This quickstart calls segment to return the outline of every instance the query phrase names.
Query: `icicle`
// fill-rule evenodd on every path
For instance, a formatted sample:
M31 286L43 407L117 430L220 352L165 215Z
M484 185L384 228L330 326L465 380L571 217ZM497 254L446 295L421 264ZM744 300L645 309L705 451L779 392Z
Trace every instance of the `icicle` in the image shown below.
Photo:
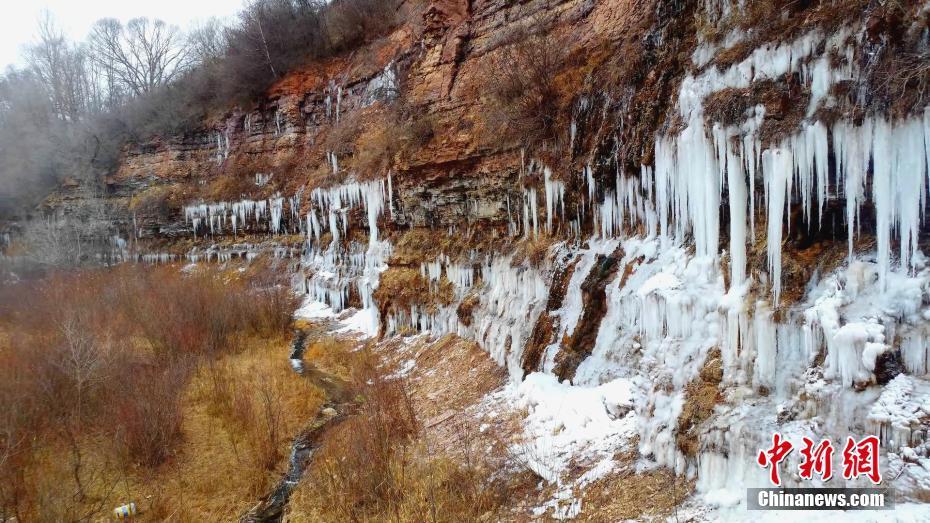
M778 305L781 291L781 257L782 227L789 189L788 184L793 173L793 160L790 152L782 147L773 149L765 151L762 156L763 175L765 180L766 203L768 208L767 217L767 251L769 272L772 282L773 302Z
M510 202L509 193L506 196L506 205L508 220L508 229L510 236L515 236L517 233L516 229L516 225L513 219Z
M378 218L382 213L384 205L384 193L383 182L374 181L364 184L362 189L365 194L365 205L367 212L369 231L369 242L374 243L378 241L378 226L377 222Z
M537 196L535 187L530 187L528 191L527 197L529 202L529 211L531 215L532 222L533 234L534 238L538 238L539 231L538 224Z
M745 278L746 269L747 215L747 191L742 159L738 157L731 142L726 139L726 159L727 181L729 196L728 200L730 215L730 263L731 277L730 284L731 288L741 286Z
M387 196L388 200L388 205L390 210L391 220L393 221L395 218L395 213L393 203L393 195L392 174L390 170L388 173L388 192Z
M885 290L887 286L887 277L890 261L890 237L893 217L895 213L892 173L892 147L890 141L892 137L891 125L883 118L875 121L874 127L872 151L875 157L873 164L872 190L876 219L877 255L879 270L880 289Z
M917 247L921 217L926 203L926 180L929 157L922 146L927 143L928 138L920 119L912 118L896 126L892 142L894 148L891 174L896 190L897 210L896 221L899 229L900 263L908 272L914 269L914 255L917 251Z
M283 210L284 197L275 197L267 201L270 209L270 221L271 219L270 228L275 235L279 233L281 229L281 222Z
M530 223L529 212L528 191L525 187L523 190L523 234L524 238L529 237Z
M547 166L544 170L544 182L546 202L546 211L547 215L546 224L546 229L547 233L552 233L553 216L556 206L560 205L564 208L564 199L565 185L560 181L551 179L552 172Z
M671 209L670 184L675 175L674 154L673 146L670 139L658 137L655 144L655 168L654 172L656 189L656 206L659 219L660 236L665 242L669 237L669 213Z
M776 359L777 347L776 326L773 320L773 315L772 311L760 303L755 312L753 320L753 328L755 335L756 354L753 377L753 385L770 389L774 386L776 370Z
M837 168L844 181L846 204L848 235L848 256L851 262L853 256L853 243L854 237L858 230L858 212L864 189L865 177L868 167L870 155L870 146L872 139L872 119L866 119L861 127L855 127L850 122L842 121L835 123L833 129L833 139Z
M805 131L808 141L808 148L814 153L814 165L816 169L818 183L817 184L818 212L818 228L822 227L822 222L824 206L827 200L829 191L828 148L828 144L827 127L820 121L805 126Z
M596 195L596 182L593 175L593 171L590 165L586 165L584 168L584 173L587 186L588 196L588 201L594 202Z

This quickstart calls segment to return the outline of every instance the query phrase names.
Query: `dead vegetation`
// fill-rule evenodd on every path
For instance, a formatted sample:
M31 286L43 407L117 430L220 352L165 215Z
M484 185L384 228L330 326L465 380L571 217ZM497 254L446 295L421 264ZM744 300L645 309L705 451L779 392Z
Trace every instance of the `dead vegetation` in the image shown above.
M596 178L612 180L616 171L638 175L642 165L653 165L655 133L667 131L666 127L674 127L673 114L681 81L690 65L690 56L697 43L695 28L695 4L687 2L656 2L651 5L653 16L643 18L631 31L631 35L614 46L603 66L598 68L586 83L584 89L595 99L598 92L608 92L612 101L602 117L611 122L625 122L623 126L610 125L600 132L593 148L597 156L604 160L594 164ZM600 129L605 126L597 120L592 120L587 127L579 127L579 134L584 135L592 128Z
M521 366L525 374L537 371L543 354L547 346L554 342L554 331L558 326L558 319L549 313L561 308L567 288L577 263L577 259L565 268L557 268L553 274L545 311L538 317L536 323L523 351Z
M801 1L793 0L754 0L733 8L727 17L711 11L701 10L696 13L696 29L708 42L719 42L732 30L739 30L747 34L747 38L735 45L718 53L708 65L723 69L748 57L753 50L768 42L789 40L808 30L818 27L829 32L866 13L873 13L870 0L842 0L834 1L812 0ZM893 9L899 6L895 1L888 4Z
M420 263L433 261L443 254L453 257L459 255L462 244L444 230L438 230L420 227L409 229L401 234L395 241L395 247L392 252L391 265L400 265L412 267L418 267Z
M922 109L930 99L930 57L922 42L923 35L930 25L930 14L921 10L919 3L894 1L878 3L865 0L819 1L798 2L791 0L747 2L744 7L733 9L730 16L712 22L703 11L697 22L699 30L709 41L718 41L735 28L747 33L746 39L717 53L708 66L724 69L747 58L754 50L770 42L787 42L816 27L829 34L842 26L864 20L866 40L855 59L865 75L855 88L840 93L841 109L858 117L863 112L888 112L899 118ZM845 59L837 56L834 61Z
M531 236L520 240L514 246L514 253L511 262L514 267L525 264L532 267L538 267L542 266L549 252L550 248L560 240L556 237L550 236L542 233L535 237Z
M762 127L761 138L764 147L776 146L785 138L795 133L806 115L810 93L804 89L795 74L785 79L777 81L767 80L755 83L749 88L726 88L711 95L704 101L705 113L705 120L708 124L719 123L726 126L737 125L746 120L750 110L758 105L765 106L765 116Z
M291 498L288 521L473 521L490 517L505 510L509 484L495 475L472 443L461 441L458 454L450 455L445 448L436 448L425 435L424 412L411 396L411 384L403 378L389 378L376 362L374 354L362 351L366 356L354 362L353 380L357 404L351 416L324 435L307 476Z
M454 260L466 258L472 251L483 252L487 251L496 252L504 252L509 246L504 239L494 237L493 231L483 228L476 228L465 231L452 232L444 228L413 227L399 233L395 232L392 239L395 245L391 255L390 266L403 266L419 268L420 263L431 262L444 255Z
M473 318L473 314L474 308L480 304L480 296L476 293L472 292L465 296L457 307L456 312L460 322L467 327L471 325Z
M152 513L168 517L183 488L213 488L215 470L238 462L234 460L204 461L196 442L213 438L212 416L197 416L208 397L190 397L191 387L200 382L206 368L233 367L255 349L255 336L277 337L294 304L275 290L210 274L183 275L172 268L150 270L123 268L66 274L4 288L0 306L0 330L4 335L0 348L0 403L4 404L0 440L0 515L21 520L63 521L95 519L122 502L132 500ZM247 483L266 481L274 445L282 443L292 425L266 416L267 406L285 400L289 391L264 374L261 387L244 371L240 377L217 375L209 382L229 389L227 397L247 398L253 404L246 411L246 399L230 402L239 418L266 421L259 431L243 436L237 478ZM231 488L226 499L249 499L249 487ZM174 518L215 518L186 507ZM184 470L184 483L169 481L170 474ZM208 400L223 397L215 387ZM228 439L221 445L212 440L218 449L228 449Z
M381 274L378 287L374 293L374 297L381 311L382 317L386 317L389 311L400 311L409 312L415 305L420 311L428 313L435 312L438 307L451 305L454 298L454 286L444 278L434 284L422 276L418 269L403 267L392 267Z
M884 9L874 12L866 25L867 37L877 50L877 56L872 58L874 65L866 69L867 97L866 106L873 110L891 112L893 116L902 117L922 110L930 101L930 52L924 43L924 35L930 27L930 12L922 12L915 6L906 8L904 3L890 2Z
M498 140L502 137L508 141L519 144L531 150L539 149L556 138L561 130L559 125L561 109L567 106L571 95L561 88L558 77L567 66L566 44L552 37L536 34L514 37L515 42L500 49L492 64L489 103L485 115Z
M667 469L638 473L626 472L596 481L585 489L583 501L586 508L580 515L580 520L593 522L662 519L676 520L676 509L694 492L694 482L675 475Z
M383 177L398 165L407 162L432 139L435 133L435 118L422 110L408 105L401 98L377 103L359 111L347 112L338 123L325 131L319 149L337 154L341 174L333 174L328 159L317 158L318 167L313 177L319 179L311 185L326 185L342 182L347 174L352 174L356 179L365 180Z
M133 195L129 205L129 209L138 215L145 216L167 217L175 210L181 209L175 198L175 188L171 186L166 186L162 185L148 188Z
M676 434L676 442L679 449L686 456L696 459L699 451L700 425L711 416L716 405L721 402L723 398L719 385L723 378L723 370L720 350L715 347L708 355L698 377L685 387L685 399L679 419Z

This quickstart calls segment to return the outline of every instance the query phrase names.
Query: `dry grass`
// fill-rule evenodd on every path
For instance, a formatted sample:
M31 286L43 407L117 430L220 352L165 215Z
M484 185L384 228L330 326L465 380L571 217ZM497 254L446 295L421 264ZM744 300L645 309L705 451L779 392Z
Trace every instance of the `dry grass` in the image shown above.
M434 117L407 108L398 103L394 103L378 113L373 122L362 131L355 142L355 153L353 159L353 167L361 178L371 178L384 175L399 162L406 163L418 151L429 143L435 133L435 124Z
M481 396L484 387L479 386L475 393L463 396L461 384L446 377L444 382L450 390L442 389L442 371L430 383L385 377L392 365L381 368L377 354L359 350L354 375L357 403L354 414L325 434L308 475L292 496L287 520L293 522L326 521L469 521L488 518L504 510L510 486L506 481L494 478L496 467L478 454L473 440L459 439L454 448L436 443L428 421L435 409L424 408L423 400L428 394L437 406L449 399L448 407L463 406ZM460 356L481 350L471 344L449 338L432 346L418 357L418 368L439 370L447 360L462 363ZM308 356L309 363L316 365L318 361Z
M676 437L677 447L687 456L696 458L699 450L699 429L701 424L711 416L716 405L724 399L719 387L723 374L720 349L714 349L707 357L698 378L688 384L685 390L685 400L678 422Z
M60 459L58 446L38 450L31 472L43 471L35 474L36 520L61 521L74 519L78 514L102 514L125 502L135 502L140 510L138 521L234 521L277 480L285 465L291 437L317 412L323 400L320 390L291 371L285 358L287 347L284 339L269 341L252 338L241 352L220 358L214 366L201 366L181 395L182 406L181 441L173 447L170 458L157 468L124 464L106 440L92 435L83 440L85 468L90 471L86 500L79 502L69 502L62 487L74 484L65 480L71 473L68 461ZM265 409L267 397L276 410L272 416ZM269 438L272 423L275 429L273 439Z
M43 460L36 464L42 472L37 490L43 519L52 516L44 511L51 507L63 507L49 520L66 520L81 512L105 512L120 503L134 501L142 512L138 521L233 521L250 506L252 501L265 492L283 470L290 440L306 420L311 419L322 402L322 394L315 386L293 374L282 355L287 353L284 340L271 344L255 339L244 352L222 358L215 368L202 367L182 395L183 417L181 428L183 440L173 448L171 458L159 467L125 466L109 452L110 446L89 438L84 444L86 467L95 472L87 502L80 504L61 504L61 479L71 473L60 459ZM225 385L218 385L217 378L227 380Z
M611 521L663 519L670 518L673 522L676 508L690 496L694 489L694 482L677 476L665 469L636 474L626 473L601 479L585 488L583 500L585 509L580 516L581 521Z
M419 263L433 261L439 256L445 254L451 257L457 256L464 247L463 243L444 230L437 230L426 228L411 228L399 236L395 242L395 247L392 253L391 265L404 265L412 267L418 267Z
M147 504L141 504L147 521L226 521L238 519L277 479L284 469L291 439L318 411L324 399L321 391L311 383L293 373L286 359L287 341L280 338L272 342L255 339L240 353L224 357L211 366L202 366L184 394L184 441L177 451L177 457L169 466L150 475L141 477L131 497L136 500L152 500Z
M378 102L369 107L346 113L338 124L324 131L319 149L333 152L337 155L341 173L353 173L354 178L362 180L373 179L384 176L399 163L406 162L433 138L435 121L432 116L406 106L402 101ZM315 184L337 183L344 174L332 175L328 159L321 158Z
M304 353L304 362L310 362L315 368L344 380L351 379L354 369L358 368L365 355L357 351L353 351L356 343L328 336L324 336L308 343Z
M456 310L456 315L461 323L466 326L470 326L472 322L474 309L480 304L480 295L474 292L471 292L462 299Z
M756 83L747 89L727 88L711 95L705 101L706 110L705 117L708 123L718 122L724 125L734 125L743 121L751 108L762 104L766 109L763 129L761 137L764 145L777 145L783 139L796 131L805 115L810 95L796 78L789 78L785 81L765 81Z
M483 467L467 466L452 458L433 455L421 441L393 451L389 461L376 470L369 463L361 464L339 458L331 454L324 455L315 464L314 472L298 487L291 500L288 521L295 523L326 521L423 521L447 522L494 520L494 515L503 513L507 498L507 484L491 481L491 471ZM361 486L353 482L372 473L391 478L391 487L382 495L373 490L370 496L357 497L353 491ZM329 445L346 444L344 431L328 440Z
M492 129L496 139L511 143L518 143L534 151L544 148L556 138L560 129L558 125L563 108L567 107L577 85L563 86L557 78L567 67L567 45L550 36L520 34L513 37L516 42L500 49L491 65L491 74L494 79L484 117L488 129Z
M421 262L433 262L441 255L445 255L454 260L466 259L472 252L488 252L505 253L513 248L512 239L508 237L501 238L495 229L488 227L479 227L451 232L444 228L436 229L421 227L414 227L393 235L394 246L389 264L393 266L405 266L418 269Z
M176 199L177 186L169 185L157 185L143 190L133 195L129 204L130 210L139 215L146 216L167 216L174 209L180 209L179 203Z
M415 305L428 312L432 311L437 307L451 304L454 298L454 290L452 284L443 278L438 284L432 284L420 274L418 269L399 267L392 267L381 274L378 287L374 293L374 297L383 313L390 310L409 311L411 307Z
M538 267L542 265L548 255L550 248L559 241L557 237L545 235L541 233L538 237L530 237L523 239L516 243L512 263L513 266L518 266L525 263L534 267Z
M134 501L157 519L227 519L228 513L208 516L185 496L202 491L197 502L209 504L214 497L226 500L210 506L218 510L232 510L229 499L246 500L265 484L284 454L281 446L320 399L287 368L287 345L280 336L293 305L267 283L233 280L209 273L184 275L171 268L152 270L124 267L112 270L48 276L45 280L3 288L0 298L0 329L7 335L0 349L0 401L4 406L0 426L0 515L14 515L20 520L60 521L95 519L124 501ZM216 477L227 464L238 468ZM203 384L209 369L211 389ZM243 482L224 486L223 481Z

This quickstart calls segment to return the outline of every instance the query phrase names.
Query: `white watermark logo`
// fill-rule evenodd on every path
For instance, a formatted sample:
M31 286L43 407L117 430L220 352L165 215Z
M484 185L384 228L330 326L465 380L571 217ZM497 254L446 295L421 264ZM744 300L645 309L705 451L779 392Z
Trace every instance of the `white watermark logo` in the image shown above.
M747 492L747 509L752 510L890 510L894 508L894 490L889 488L749 488Z

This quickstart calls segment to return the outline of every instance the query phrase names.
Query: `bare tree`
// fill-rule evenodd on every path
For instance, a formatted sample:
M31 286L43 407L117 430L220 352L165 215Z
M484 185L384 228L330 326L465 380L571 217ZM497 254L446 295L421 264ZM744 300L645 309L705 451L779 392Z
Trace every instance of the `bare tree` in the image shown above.
M112 233L112 218L103 199L86 183L74 191L84 199L81 205L73 209L67 216L50 216L29 221L25 224L22 235L23 242L26 247L25 256L34 265L41 268L61 268L100 263L107 264L114 262L123 253L117 252Z
M263 20L269 17L265 14L265 8L266 4L262 2L254 2L250 7L242 12L242 16L244 23L244 27L249 28L253 34L253 38L261 52L264 60L271 73L272 78L277 79L278 75L274 65L269 47L266 31L263 25Z
M62 31L58 28L50 14L46 11L39 22L37 42L27 47L26 57L31 69L42 84L52 104L57 117L66 120L75 121L83 114L92 108L96 91L93 80L89 74L87 57L83 48L67 40Z
M227 45L225 29L221 21L215 17L209 19L205 22L201 23L189 30L187 38L187 42L191 57L192 64L208 64L216 61L222 58Z
M94 26L89 37L93 58L103 66L109 68L113 75L128 92L135 96L141 96L162 85L169 83L185 70L189 63L189 55L182 41L182 36L177 28L157 19L137 18L130 20L125 26L118 20L111 18L100 19Z

